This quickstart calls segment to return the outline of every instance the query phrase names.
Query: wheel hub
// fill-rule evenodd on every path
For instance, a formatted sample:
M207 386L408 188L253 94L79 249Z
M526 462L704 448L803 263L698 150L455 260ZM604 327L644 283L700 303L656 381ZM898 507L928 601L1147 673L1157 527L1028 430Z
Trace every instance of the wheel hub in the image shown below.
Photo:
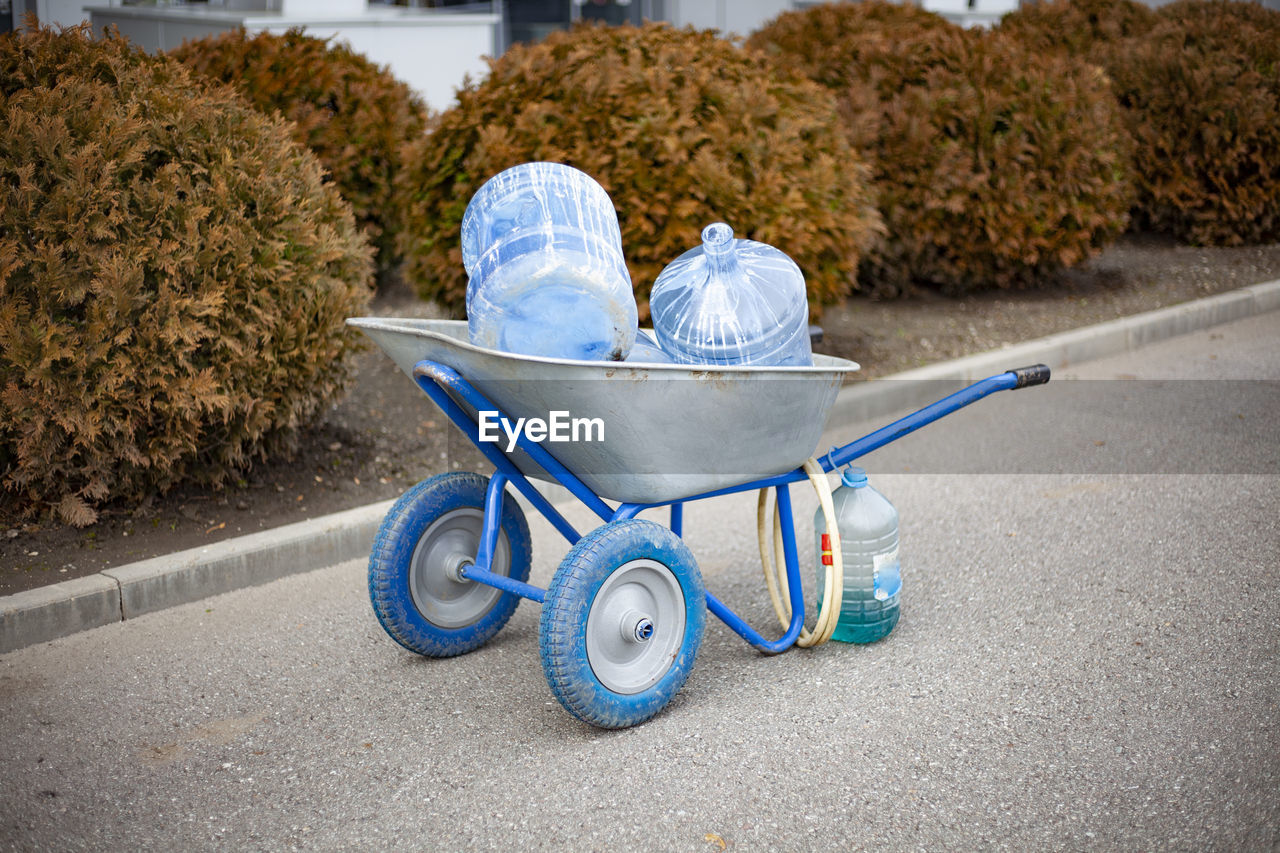
M423 617L433 624L446 629L463 628L475 622L496 604L501 594L500 590L466 579L464 572L466 567L473 564L483 529L483 509L466 507L443 514L424 531L416 546L410 562L409 585L413 602ZM500 534L492 563L503 573L510 560L510 550L505 535Z
M657 683L672 665L683 641L685 630L685 612L683 592L678 581L667 567L653 560L641 559L626 563L612 572L597 591L591 605L585 631L587 658L595 677L608 689L621 694L640 693Z
M620 623L620 634L625 642L647 642L652 638L655 631L654 623L650 617L632 608L624 614Z
M448 579L456 583L466 583L470 582L463 573L466 568L474 564L473 560L469 555L458 552L454 552L443 559L443 572Z

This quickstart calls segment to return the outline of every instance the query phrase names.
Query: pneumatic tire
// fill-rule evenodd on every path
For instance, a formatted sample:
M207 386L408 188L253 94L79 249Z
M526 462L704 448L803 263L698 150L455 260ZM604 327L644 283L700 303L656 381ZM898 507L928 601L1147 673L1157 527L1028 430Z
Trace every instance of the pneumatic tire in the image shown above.
M369 593L374 612L389 636L408 650L430 657L449 657L476 650L499 632L514 612L520 600L519 596L450 574L460 561L474 560L480 543L488 478L472 473L450 472L424 480L401 496L384 518L375 539L368 570ZM494 551L492 571L524 582L528 579L531 561L530 533L523 512L513 498L505 496L498 540Z
M695 561L681 539L668 529L645 520L632 519L606 524L583 537L563 560L546 594L540 621L540 654L548 684L556 697L573 716L601 728L624 728L649 720L671 701L688 677L701 642L706 622L705 590Z

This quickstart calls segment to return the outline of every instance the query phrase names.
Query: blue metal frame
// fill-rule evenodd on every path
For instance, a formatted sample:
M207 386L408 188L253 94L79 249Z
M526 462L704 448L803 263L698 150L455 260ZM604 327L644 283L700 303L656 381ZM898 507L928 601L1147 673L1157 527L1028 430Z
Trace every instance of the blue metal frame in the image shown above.
M463 577L542 603L545 597L545 590L533 585L491 571L492 561L500 530L505 486L509 479L502 473L496 472L490 479L486 495L481 539L474 563L460 569L459 574Z
M542 603L546 590L491 572L492 557L499 536L504 490L509 482L573 545L582 537L495 443L479 441L479 424L454 400L455 396L477 411L497 411L500 422L510 429L512 422L504 412L449 366L424 359L414 366L414 381L496 468L486 495L483 532L475 562L460 571L468 579ZM803 468L672 502L653 504L622 503L613 509L543 447L520 432L516 436L516 445L546 472L607 523L632 518L647 509L670 505L670 527L677 536L683 535L683 503L764 488L775 488L778 514L782 527L784 558L792 615L787 631L778 640L767 640L712 594L705 594L708 609L755 648L774 655L793 646L803 627L805 612L789 485L809 478ZM1042 379L1029 379L1025 369L995 375L967 387L848 444L830 450L819 461L824 473L831 471L993 393L1047 380L1047 368Z

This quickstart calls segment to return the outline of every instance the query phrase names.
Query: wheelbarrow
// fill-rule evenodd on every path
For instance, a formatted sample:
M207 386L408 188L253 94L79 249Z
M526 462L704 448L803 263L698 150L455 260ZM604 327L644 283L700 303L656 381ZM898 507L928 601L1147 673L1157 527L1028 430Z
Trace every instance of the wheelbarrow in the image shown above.
M399 498L383 520L372 547L368 580L373 610L386 632L404 648L430 657L449 657L478 649L501 630L523 598L542 604L538 649L551 692L572 715L597 727L620 728L644 722L665 707L687 680L700 645L708 611L762 653L777 654L794 646L804 630L805 610L789 486L816 472L812 457L844 378L860 367L849 360L815 354L813 367L723 367L574 361L518 355L472 346L465 321L352 318L347 322L370 336L494 465L493 476L451 471L423 480ZM775 493L790 621L782 637L767 639L705 588L695 559L681 538L684 503L749 490L770 490ZM1039 364L991 376L820 457L820 476L994 392L1048 382L1049 368ZM545 590L529 583L532 541L522 508L505 492L510 485L572 545ZM602 520L586 534L574 528L532 481L558 482ZM670 507L667 525L637 517L643 510Z

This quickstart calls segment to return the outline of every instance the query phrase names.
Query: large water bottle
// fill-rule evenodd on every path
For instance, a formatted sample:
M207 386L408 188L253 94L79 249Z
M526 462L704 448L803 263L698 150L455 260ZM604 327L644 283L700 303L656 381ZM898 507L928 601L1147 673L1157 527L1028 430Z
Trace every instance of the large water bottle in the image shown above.
M898 621L901 578L899 559L898 512L887 499L868 484L866 473L860 468L846 468L842 476L842 484L832 492L836 521L840 533L844 572L841 612L832 639L844 642L871 643L888 635ZM819 607L822 601L827 569L831 558L825 517L820 508L815 517L817 536Z
M672 364L673 360L653 339L645 330L639 330L633 346L625 361L629 363L664 364Z
M804 366L812 364L805 282L799 268L787 255L767 244L733 237L733 230L723 222L707 226L702 233L703 244L684 253L666 267L656 280L649 299L658 344L679 364Z
M592 360L623 360L631 349L637 330L637 309L623 252L617 216L609 196L595 180L579 170L558 163L534 162L508 169L491 178L475 193L464 214L461 231L462 256L469 278L466 299L470 341L478 346L531 355Z

